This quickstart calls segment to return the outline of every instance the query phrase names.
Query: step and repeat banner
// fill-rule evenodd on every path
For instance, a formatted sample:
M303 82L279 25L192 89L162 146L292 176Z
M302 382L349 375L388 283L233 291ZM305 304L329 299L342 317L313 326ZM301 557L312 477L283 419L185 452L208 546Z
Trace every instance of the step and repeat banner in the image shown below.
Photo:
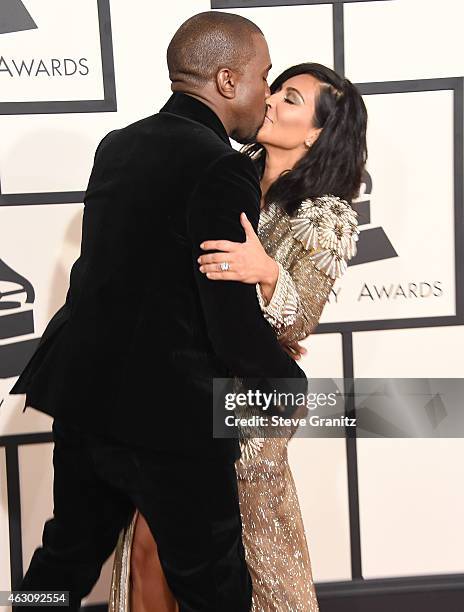
M49 319L65 300L70 269L80 250L83 198L96 146L105 133L156 112L171 94L164 55L172 34L187 17L209 9L234 11L255 21L267 36L273 63L271 79L292 64L313 60L333 67L359 86L369 112L369 159L359 200L360 246L344 277L335 284L316 334L305 342L309 351L302 365L312 377L464 377L461 349L464 342L463 157L464 7L459 0L370 0L324 2L320 0L181 0L171 3L140 0L134 4L116 0L1 0L0 15L0 590L8 590L27 565L40 540L42 524L52 512L50 418L32 410L22 413L22 399L7 394L37 344ZM345 439L294 439L289 451L301 501L316 582L463 573L464 443L459 439L362 439L348 453ZM111 558L88 602L105 602L108 592ZM136 290L127 278L127 291Z

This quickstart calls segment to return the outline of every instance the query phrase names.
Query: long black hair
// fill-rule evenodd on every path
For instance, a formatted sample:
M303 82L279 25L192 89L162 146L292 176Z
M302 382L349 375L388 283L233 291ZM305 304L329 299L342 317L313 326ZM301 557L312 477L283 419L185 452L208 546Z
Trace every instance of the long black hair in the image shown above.
M322 128L318 138L311 147L290 171L283 172L269 188L265 196L265 205L273 202L279 205L290 215L294 213L304 199L331 195L340 197L350 203L358 196L367 157L366 130L367 126L367 111L359 91L349 80L341 77L334 71L320 64L314 63L303 63L289 68L276 78L270 87L272 94L280 89L284 82L293 77L304 74L313 75L321 84L320 89L316 100L314 122L316 128ZM241 149L254 160L261 177L264 172L266 153L262 144L254 143Z

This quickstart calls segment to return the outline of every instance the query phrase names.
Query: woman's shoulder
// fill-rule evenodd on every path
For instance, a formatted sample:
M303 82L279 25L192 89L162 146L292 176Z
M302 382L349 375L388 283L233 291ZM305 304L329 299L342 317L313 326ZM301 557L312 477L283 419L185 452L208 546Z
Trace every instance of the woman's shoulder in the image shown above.
M347 261L356 255L359 232L357 218L357 213L348 202L336 196L330 195L326 195L317 198L305 199L298 208L295 214L288 218L293 237L303 245L304 249L310 252L312 262L319 269L334 279L341 277L347 269Z

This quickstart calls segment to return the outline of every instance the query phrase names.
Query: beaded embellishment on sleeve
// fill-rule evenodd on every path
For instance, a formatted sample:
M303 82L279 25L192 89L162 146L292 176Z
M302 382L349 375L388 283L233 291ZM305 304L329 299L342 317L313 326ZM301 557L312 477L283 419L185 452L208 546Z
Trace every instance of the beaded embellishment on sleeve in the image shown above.
M265 438L248 438L239 442L241 453L240 461L243 463L250 461L258 455L264 446L264 442Z
M347 261L356 254L359 235L357 220L357 214L347 202L337 197L328 195L313 200L309 199L303 201L294 217L290 218L290 223L294 237L301 242L306 250L315 252L310 257L316 267L334 279L339 278L344 274L347 268Z
M269 304L266 304L259 283L256 286L257 293L259 304L265 318L276 330L291 325L295 322L299 304L298 293L295 287L290 274L284 268L280 262L277 262L279 270L279 274L274 292Z

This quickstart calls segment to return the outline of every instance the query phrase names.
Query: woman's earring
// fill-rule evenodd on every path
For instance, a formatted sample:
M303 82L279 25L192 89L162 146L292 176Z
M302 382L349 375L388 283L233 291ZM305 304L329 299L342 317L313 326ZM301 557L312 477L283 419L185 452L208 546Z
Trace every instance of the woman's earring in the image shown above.
M312 142L308 139L304 141L305 146L309 149L312 146Z

